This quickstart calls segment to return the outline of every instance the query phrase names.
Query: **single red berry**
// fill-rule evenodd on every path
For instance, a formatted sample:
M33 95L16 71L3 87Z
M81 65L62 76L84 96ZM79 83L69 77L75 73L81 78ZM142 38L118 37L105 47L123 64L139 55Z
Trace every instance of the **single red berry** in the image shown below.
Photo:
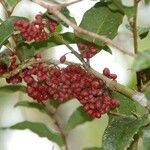
M60 57L60 61L61 63L65 63L66 59L66 56L64 55Z
M110 72L109 68L104 68L103 73L104 75L108 77L109 75L110 77Z
M110 74L110 78L114 80L118 79L117 78L117 75L115 74Z

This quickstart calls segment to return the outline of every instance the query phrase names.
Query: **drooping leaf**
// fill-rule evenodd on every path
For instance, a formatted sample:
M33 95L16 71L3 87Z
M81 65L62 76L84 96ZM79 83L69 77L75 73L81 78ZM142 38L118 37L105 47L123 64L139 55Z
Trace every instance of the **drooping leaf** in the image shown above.
M113 92L113 97L117 99L118 101L119 99L120 105L120 106L115 109L116 112L127 115L131 115L136 112L136 106L135 102L123 95L117 92Z
M26 90L25 91L26 87L22 85L6 85L1 87L0 86L0 91L8 91L10 93L17 92L18 91L25 92Z
M16 21L16 20L20 19L24 19L24 20L27 18L20 17L12 16L7 19L7 20L0 24L0 34L1 32L0 39L0 45L2 45L14 32L14 24Z
M148 119L148 115L143 115L145 116L139 118L127 117L111 116L113 115L109 116L109 122L107 127L104 133L103 137L103 141L102 146L104 149L105 150L120 150L127 149L130 145L133 140L134 135L136 135L138 133L139 129L148 124L149 120Z
M80 26L89 31L95 32L95 33L106 36L111 39L113 39L117 34L118 28L119 26L122 22L123 16L120 12L116 11L111 11L107 5L107 3L103 2L99 2L93 7L87 11L84 15L81 23ZM83 36L80 37L86 40L94 43L95 44L101 46L99 47L103 47L105 44L104 42L100 42L100 41L94 38L95 39L91 39L86 36L81 35Z
M138 71L140 71L144 69L150 68L150 50L146 50L144 51L139 53L135 59L133 65L132 69L133 67L133 70Z
M62 42L58 39L55 37L51 37L46 40L41 42L35 43L35 42L30 44L24 43L25 42L20 39L21 38L16 38L19 40L20 44L19 43L18 48L19 52L18 52L23 59L29 58L33 57L33 56L36 51L40 51L53 47L60 45L62 45ZM74 34L69 32L65 33L60 35L66 40L64 41L66 41L71 44L74 43L75 43L75 41Z
M54 131L45 125L45 124L37 122L23 121L25 122L21 122L14 125L6 128L1 128L4 129L16 129L21 130L28 129L35 133L41 137L45 137L52 141L57 143L58 145L63 146L64 144L64 140L60 133Z
M91 119L83 109L81 105L80 107L77 108L72 114L68 120L67 125L68 128L71 129L75 128L75 127L88 121L92 121L92 117Z
M22 107L34 108L40 110L38 111L44 112L44 106L39 103L26 101L21 101L17 102L14 106L15 107L21 106Z

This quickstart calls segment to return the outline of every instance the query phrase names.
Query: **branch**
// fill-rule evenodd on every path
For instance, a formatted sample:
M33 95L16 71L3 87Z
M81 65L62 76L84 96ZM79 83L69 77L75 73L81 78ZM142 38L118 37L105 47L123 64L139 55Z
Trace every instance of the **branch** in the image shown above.
M128 88L123 85L120 84L115 81L113 81L109 79L103 75L99 73L95 70L91 68L77 52L70 46L65 42L63 42L71 51L83 64L83 65L88 71L92 73L96 76L100 78L104 81L106 82L107 87L113 91L116 91L126 96L132 100L137 102L141 105L146 108L150 111L150 103L147 99L144 94L133 90ZM36 0L36 4L37 3L46 8L49 12L53 14L59 18L67 24L71 26L77 32L81 34L86 35L89 37L97 38L97 39L106 43L116 48L124 53L129 55L130 56L135 56L135 54L131 53L115 44L109 39L103 36L101 36L95 33L91 32L88 31L80 27L79 27L68 19L61 13L59 11L57 8L57 5L53 7L50 6L46 4L39 0ZM51 9L54 8L56 9Z
M51 6L47 4L40 0L32 0L36 3L42 6L48 10L48 12L56 16L63 21L68 25L70 26L79 34L85 35L91 38L98 39L96 40L102 41L108 45L109 45L121 51L121 52L130 56L133 57L136 55L123 48L114 43L113 41L106 37L101 35L99 35L93 32L88 31L80 27L79 27L67 18L59 11L62 7L62 4L54 5L56 6ZM68 6L66 2L64 5L64 6ZM79 1L74 1L77 2ZM71 4L70 2L69 5Z
M130 23L130 24L132 28L133 35L134 47L134 53L137 54L138 52L138 39L137 24L137 18L138 4L137 0L134 0L135 14L133 18L133 22ZM142 82L141 77L141 73L140 72L136 72L137 83L137 87L138 91L141 91L141 87L142 85L141 80Z
M27 61L26 61L18 66L16 69L7 73L5 73L1 75L0 74L0 78L9 78L19 73L23 70L27 68L33 64L36 63L45 63L53 65L51 64L56 65L57 65L61 64L59 60L51 59L45 59L39 60L31 59ZM67 61L63 64L70 65L72 64L77 65L81 65L81 64L68 61Z

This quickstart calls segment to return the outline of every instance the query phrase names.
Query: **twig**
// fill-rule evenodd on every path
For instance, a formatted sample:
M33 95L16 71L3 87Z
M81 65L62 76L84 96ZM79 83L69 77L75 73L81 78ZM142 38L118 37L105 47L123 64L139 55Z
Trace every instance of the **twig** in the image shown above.
M132 28L133 34L134 48L134 53L137 54L138 52L138 41L137 37L138 39L137 25L137 18L138 4L137 0L134 0L135 14L133 18L133 22L131 23L130 23ZM138 91L141 91L142 82L141 81L141 74L140 76L141 73L140 72L136 72L137 83L137 87Z
M7 18L8 17L10 16L10 12L8 11L7 6L4 0L0 0L0 2L5 10Z
M59 13L60 8L63 8L59 6L61 5L60 4L55 6L51 6L47 4L46 5L43 1L39 0L32 0L36 3L42 6L47 9L49 13L53 14L63 21L68 25L70 26L79 34L85 35L91 38L98 39L96 40L102 41L108 45L109 45L121 51L121 52L130 56L133 57L136 55L123 48L114 43L113 41L106 37L101 35L99 35L93 32L88 31L80 27L79 27L67 18L60 12ZM76 0L75 2L77 2ZM65 5L67 5L66 3Z
M21 64L14 70L10 72L2 74L1 76L0 74L0 78L9 78L19 73L23 70L27 68L33 64L36 63L46 63L50 64L57 65L61 64L59 60L51 59L46 59L38 60L32 59L30 60L29 60ZM68 65L72 64L77 65L81 65L81 64L68 61L64 61L66 62L64 64Z
M69 150L67 142L67 136L62 127L61 124L60 124L58 119L57 118L56 116L55 118L55 114L52 110L51 112L52 109L49 108L47 104L46 106L43 102L42 104L44 107L45 112L50 116L50 119L51 117L54 121L54 122L62 136L65 142L65 150Z

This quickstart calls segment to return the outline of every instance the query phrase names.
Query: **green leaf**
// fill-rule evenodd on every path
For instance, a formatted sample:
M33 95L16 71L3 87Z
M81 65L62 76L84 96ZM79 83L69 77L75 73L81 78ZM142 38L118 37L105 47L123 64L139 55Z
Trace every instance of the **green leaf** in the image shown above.
M0 45L2 45L14 32L14 22L15 24L16 20L21 19L27 19L22 17L10 16L12 17L10 17L5 21L1 24L0 25L0 33L2 33L0 36Z
M46 137L50 140L57 143L58 145L63 146L64 144L64 140L60 133L56 132L55 132L44 124L42 123L37 122L23 121L25 122L21 122L14 125L10 127L4 128L1 129L16 129L21 130L28 129L35 133L41 137Z
M30 44L24 43L18 36L17 39L20 43L18 46L19 48L18 54L23 58L21 59L25 59L33 57L33 56L36 51L40 51L50 48L60 45L62 45L62 41L61 43L60 40L53 36L54 37L51 37L48 39L44 41L36 43L35 42ZM69 32L67 32L65 33L60 35L63 36L64 40L71 44L76 42L75 39L74 34Z
M26 101L21 101L17 102L14 106L15 107L21 106L24 107L33 108L37 109L42 112L44 112L44 106L39 103Z
M8 67L10 63L10 59L9 55L5 55L4 58L2 55L5 53L1 53L0 56L0 62L4 62ZM2 56L2 57L1 58L1 56Z
M6 85L1 87L0 86L0 91L6 91L10 93L19 92L17 91L25 92L26 91L26 87L22 85Z
M113 11L118 11L124 15L128 15L127 16L129 19L133 17L135 13L135 8L133 7L128 7L123 5L121 0L107 0L107 4L109 8Z
M4 22L3 21L0 17L0 23Z
M5 0L8 8L10 11L13 9L20 0Z
M103 148L93 147L91 148L86 148L83 150L105 150Z
M150 2L150 0L144 0L145 4L149 4Z
M117 99L118 101L119 99L120 104L121 105L114 110L115 111L122 114L129 115L133 115L134 112L136 112L136 107L135 102L123 95L117 92L113 92L113 97Z
M144 150L150 150L150 127L148 127L143 130L142 141L143 146Z
M138 33L140 37L140 39L146 38L149 32L150 28L139 28L138 31Z
M134 61L133 65L132 69L133 67L133 70L138 71L140 71L144 69L150 68L150 50L146 50L144 51L139 53L136 57Z
M82 21L80 25L80 27L82 27L87 30L98 34L106 36L111 39L113 39L117 34L118 28L119 26L122 22L123 16L120 12L116 11L111 11L107 5L108 4L104 2L100 2L98 3L84 14ZM83 35L80 37L88 41L93 42L93 43L102 47L106 44L105 43L98 40L94 38L95 39L91 39L86 36Z
M148 100L150 100L150 85L145 92L145 95Z
M84 111L82 106L81 106L77 108L72 114L68 120L67 125L68 128L71 129L75 128L75 127L88 121L92 121L92 118L89 117L85 111Z
M109 116L109 122L107 127L104 133L103 137L103 141L102 146L104 149L105 150L123 150L128 148L133 140L134 135L136 135L141 127L142 127L148 124L149 120L148 119L148 115L144 115L144 116L139 118L127 117Z

